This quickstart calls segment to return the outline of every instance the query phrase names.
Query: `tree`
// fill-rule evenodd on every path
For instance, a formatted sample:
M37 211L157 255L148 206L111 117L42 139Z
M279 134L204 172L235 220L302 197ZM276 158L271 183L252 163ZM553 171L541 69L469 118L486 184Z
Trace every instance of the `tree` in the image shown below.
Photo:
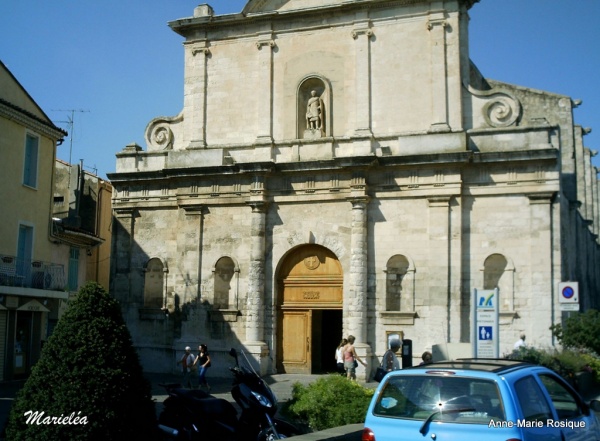
M144 377L139 359L133 347L131 337L123 319L118 302L96 283L87 283L70 304L43 349L40 359L33 369L30 376L17 396L11 410L7 427L7 438L13 441L26 440L105 440L155 439L156 427L156 416L149 383Z
M590 309L582 313L575 314L566 319L564 326L558 325L554 325L550 328L552 332L563 346L574 348L585 348L593 351L600 355L600 313L598 310Z

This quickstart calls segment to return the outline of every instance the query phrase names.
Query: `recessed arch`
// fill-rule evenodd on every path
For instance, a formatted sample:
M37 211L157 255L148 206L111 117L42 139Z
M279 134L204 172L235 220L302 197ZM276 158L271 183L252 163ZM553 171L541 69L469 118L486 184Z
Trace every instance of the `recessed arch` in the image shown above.
M168 272L166 265L160 258L155 257L148 260L144 268L144 308L163 308L165 304L165 273Z
M342 335L343 329L343 268L336 255L326 247L315 244L304 244L292 249L281 259L277 272L277 307L278 311L277 330L277 368L279 372L294 373L313 373L331 371L335 370L335 361L331 356L330 349L336 347Z
M299 82L297 90L297 139L304 139L316 137L328 137L332 136L332 91L329 81L325 78L316 74L312 74L305 77ZM311 124L307 119L307 115L311 98L319 98L322 104L320 111L320 122L319 129L315 128L311 130ZM314 135L320 130L320 136ZM314 108L314 106L309 107Z

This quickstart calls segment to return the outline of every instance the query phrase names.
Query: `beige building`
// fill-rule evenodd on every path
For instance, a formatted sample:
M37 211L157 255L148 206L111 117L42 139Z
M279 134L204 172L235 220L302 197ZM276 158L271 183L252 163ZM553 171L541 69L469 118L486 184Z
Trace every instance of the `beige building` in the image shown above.
M106 242L96 232L107 235L112 214L110 187L103 181L90 184L88 179L79 187L78 172L71 172L71 166L56 160L56 150L68 133L56 127L2 62L0 62L0 148L3 153L0 165L2 221L0 225L0 381L26 377L40 356L42 344L48 338L66 306L69 298L86 280L97 280L108 286L110 251L110 236ZM94 256L103 262L93 266ZM69 187L69 174L75 178ZM91 271L86 267L95 266Z
M116 173L109 176L115 189L111 291L120 301L146 370L174 371L175 358L184 346L206 343L217 362L229 363L223 354L232 346L246 348L262 372L321 372L333 369L335 348L342 336L355 335L358 353L369 361L367 369L359 367L358 376L366 379L386 349L388 334L401 333L413 343L413 357L437 344L471 343L472 290L498 288L500 301L500 350L507 353L522 331L535 346L554 346L549 326L561 321L558 282L579 282L581 308L599 307L598 182L583 137L586 131L574 124L572 109L576 105L569 97L487 80L469 59L468 14L474 0L337 0L250 0L241 13L217 16L209 5L198 5L192 17L169 22L172 29L184 37L185 77L181 114L153 119L146 128L146 148L131 144L118 153Z

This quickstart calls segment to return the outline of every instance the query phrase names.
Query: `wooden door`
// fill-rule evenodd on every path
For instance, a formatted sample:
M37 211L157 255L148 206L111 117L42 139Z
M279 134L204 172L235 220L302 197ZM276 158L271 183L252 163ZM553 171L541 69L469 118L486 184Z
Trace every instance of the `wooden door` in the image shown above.
M312 332L311 328L312 322L312 311L308 310L294 310L292 311L283 311L282 333L283 358L282 362L285 373L294 373L311 374L311 340Z

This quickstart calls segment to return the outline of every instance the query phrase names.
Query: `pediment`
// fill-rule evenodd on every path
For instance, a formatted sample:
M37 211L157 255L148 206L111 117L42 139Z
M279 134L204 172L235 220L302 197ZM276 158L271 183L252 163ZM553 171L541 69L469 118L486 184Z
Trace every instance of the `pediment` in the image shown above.
M284 12L298 10L319 8L320 7L334 6L350 2L341 0L249 0L244 8L242 12L244 15L274 12Z

